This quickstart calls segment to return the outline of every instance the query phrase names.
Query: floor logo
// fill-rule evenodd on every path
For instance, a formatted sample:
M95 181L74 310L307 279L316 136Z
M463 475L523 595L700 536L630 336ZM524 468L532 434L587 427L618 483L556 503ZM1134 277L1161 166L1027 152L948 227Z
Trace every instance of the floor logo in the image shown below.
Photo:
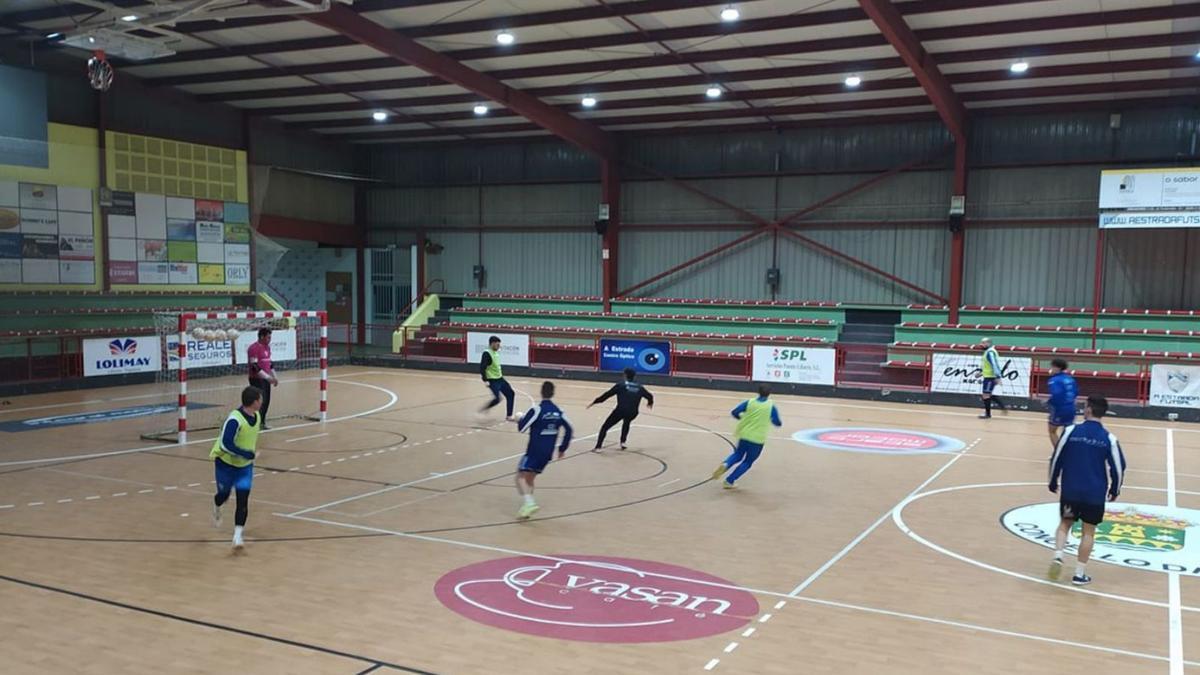
M101 423L178 412L178 405L174 403L167 403L74 414L8 421L0 423L0 432L17 432L76 425ZM214 404L204 404L190 403L188 408L194 410L214 407Z
M820 428L800 431L793 434L793 439L799 442L821 448L836 450L890 454L917 454L958 452L965 447L965 443L953 438L920 432L892 429L864 428Z
M1096 546L1092 559L1121 566L1163 572L1176 572L1200 577L1200 530L1192 531L1200 526L1200 510L1138 504L1111 503L1106 508L1104 521L1097 527L1095 540ZM1050 548L1054 547L1055 531L1059 522L1059 505L1053 502L1020 507L1009 511L1000 519L1004 528L1023 539ZM1075 553L1080 529L1077 523L1067 549Z
M734 588L728 581L694 570L656 562L611 557L563 555L550 558L512 557L480 562L448 572L435 585L435 595L448 608L475 621L511 631L561 639L605 643L641 643L686 640L716 635L737 629L753 620L760 608L752 593Z

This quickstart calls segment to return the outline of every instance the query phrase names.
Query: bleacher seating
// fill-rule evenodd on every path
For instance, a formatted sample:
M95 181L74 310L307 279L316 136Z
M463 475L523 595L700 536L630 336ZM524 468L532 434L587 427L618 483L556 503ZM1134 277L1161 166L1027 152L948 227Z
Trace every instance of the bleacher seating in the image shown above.
M1100 388L1119 398L1137 398L1148 384L1150 363L1168 361L1200 361L1200 310L1103 309L1095 315L1084 307L966 306L959 311L959 323L950 324L948 307L933 305L911 305L900 308L808 301L743 301L708 299L628 298L614 300L605 314L601 298L591 296L468 294L450 303L420 332L408 355L462 360L467 331L530 334L531 348L539 363L584 368L594 368L598 339L611 337L671 340L676 370L718 377L750 378L751 344L837 345L847 378L859 385L923 389L932 353L977 351L980 338L988 335L1004 354L1032 358L1035 391L1048 374L1049 360L1062 355L1071 362L1074 374L1090 388ZM882 330L895 332L891 344L838 343L849 316L873 311L889 311L901 321Z
M45 379L63 379L81 376L81 344L85 338L156 332L155 315L161 313L199 312L254 307L259 301L258 296L223 292L201 293L69 292L0 293L0 381L17 382Z

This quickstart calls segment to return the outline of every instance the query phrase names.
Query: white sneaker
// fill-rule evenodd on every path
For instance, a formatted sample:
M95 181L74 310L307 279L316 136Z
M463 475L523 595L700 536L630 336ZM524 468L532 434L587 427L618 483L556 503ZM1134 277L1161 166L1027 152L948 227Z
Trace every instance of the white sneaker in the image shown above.
M243 536L241 532L235 532L233 537L232 544L234 550L241 550L244 546Z
M622 442L620 445L620 448L622 451L627 450L628 445L627 447L626 443Z
M214 528L219 528L222 522L222 518L221 507L213 503L212 508L212 523Z

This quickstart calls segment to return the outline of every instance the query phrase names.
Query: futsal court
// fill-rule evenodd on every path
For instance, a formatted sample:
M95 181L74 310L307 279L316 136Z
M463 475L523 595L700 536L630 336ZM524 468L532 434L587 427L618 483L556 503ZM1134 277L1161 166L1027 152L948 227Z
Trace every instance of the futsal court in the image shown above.
M525 440L497 417L478 425L472 415L487 393L473 375L347 367L332 370L330 422L282 424L261 437L245 549L237 555L209 520L213 477L207 436L185 445L139 445L134 421L118 421L12 434L0 477L2 660L12 672L430 672L439 673L794 672L1161 672L1173 661L1196 665L1184 648L1200 641L1198 562L1175 574L1093 561L1094 584L1082 589L1045 579L1051 550L1016 536L1000 524L1009 509L1057 501L1044 487L1049 445L1040 413L1019 412L985 421L969 409L777 396L784 426L773 433L758 464L729 492L708 476L730 448L730 409L744 397L735 392L656 387L656 406L635 421L628 451L617 450L615 434L600 453L588 452L606 409L583 407L606 387L604 382L562 381L556 397L578 434L565 459L551 463L538 485L541 513L518 523L512 476ZM1200 434L1194 426L1109 419L1129 459L1123 502L1200 508ZM792 440L793 433L829 428L863 428L932 434L961 442L961 448L919 453L825 449ZM147 388L125 387L9 399L0 420L101 411L132 402ZM520 412L541 382L514 377Z

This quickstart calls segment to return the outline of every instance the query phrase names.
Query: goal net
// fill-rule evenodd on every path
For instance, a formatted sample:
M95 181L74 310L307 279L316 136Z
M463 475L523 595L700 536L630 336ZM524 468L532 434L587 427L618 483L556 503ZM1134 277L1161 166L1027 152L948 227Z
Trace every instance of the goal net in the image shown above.
M327 319L325 311L233 311L204 313L158 314L155 321L163 356L156 378L162 402L177 402L178 414L175 424L163 423L164 416L147 417L155 424L142 432L143 439L185 441L189 432L218 429L230 411L240 405L240 391L249 384L248 350L258 339L259 329L268 328L272 331L270 345L272 367L279 385L272 387L270 405L265 420L269 426L286 425L288 420L325 421L327 409Z

